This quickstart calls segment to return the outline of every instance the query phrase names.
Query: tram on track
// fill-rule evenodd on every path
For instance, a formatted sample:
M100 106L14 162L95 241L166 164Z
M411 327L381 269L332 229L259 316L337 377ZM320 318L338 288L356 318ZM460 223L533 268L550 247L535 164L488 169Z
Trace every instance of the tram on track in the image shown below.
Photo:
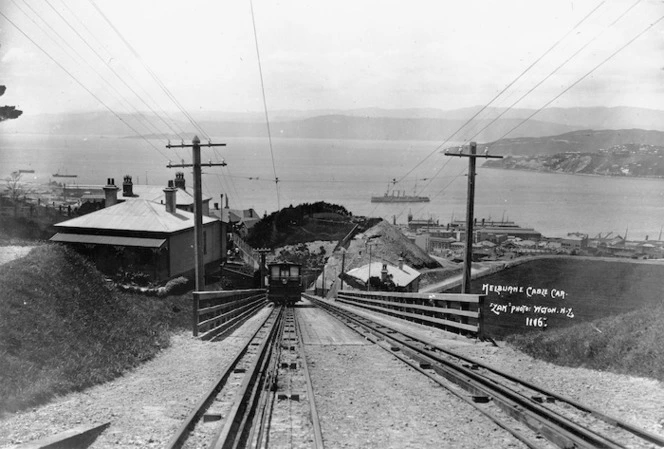
M303 292L302 273L302 268L300 264L284 262L268 264L268 300L281 305L292 305L301 300L301 293Z

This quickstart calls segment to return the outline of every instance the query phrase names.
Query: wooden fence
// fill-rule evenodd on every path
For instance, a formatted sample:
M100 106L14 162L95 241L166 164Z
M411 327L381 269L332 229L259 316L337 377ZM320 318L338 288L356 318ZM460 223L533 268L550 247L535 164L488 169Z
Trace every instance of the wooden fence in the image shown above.
M483 336L484 327L482 311L485 295L469 294L421 293L371 292L352 291L342 290L337 293L337 301L345 303L419 323L425 325L439 328L456 333L473 335L479 338Z
M263 289L249 289L247 290L207 291L193 293L193 335L205 340L216 338L231 331L236 328L253 315L256 311L267 303L267 291Z

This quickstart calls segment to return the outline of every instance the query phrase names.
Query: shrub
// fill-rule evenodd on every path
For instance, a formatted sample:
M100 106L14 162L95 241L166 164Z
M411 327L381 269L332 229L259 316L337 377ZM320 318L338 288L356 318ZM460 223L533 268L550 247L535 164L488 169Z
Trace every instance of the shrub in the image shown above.
M177 294L182 294L186 292L191 289L191 281L185 277L182 276L169 280L164 287L164 295Z

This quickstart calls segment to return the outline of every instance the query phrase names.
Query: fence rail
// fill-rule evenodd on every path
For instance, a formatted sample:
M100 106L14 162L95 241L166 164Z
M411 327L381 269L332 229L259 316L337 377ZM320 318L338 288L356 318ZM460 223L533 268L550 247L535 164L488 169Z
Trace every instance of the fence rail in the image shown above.
M254 249L239 236L234 233L230 233L231 240L237 248L239 248L242 253L242 257L245 262L252 265L256 269L260 269L260 264L259 260L255 257L255 253Z
M485 295L469 294L423 293L369 292L363 292L342 290L337 293L337 301L397 317L429 326L441 328L451 332L474 335L479 338L483 336L484 327L482 311Z
M259 309L267 303L267 291L263 289L249 289L245 290L213 291L193 292L193 335L205 340L218 338L236 328L249 318Z

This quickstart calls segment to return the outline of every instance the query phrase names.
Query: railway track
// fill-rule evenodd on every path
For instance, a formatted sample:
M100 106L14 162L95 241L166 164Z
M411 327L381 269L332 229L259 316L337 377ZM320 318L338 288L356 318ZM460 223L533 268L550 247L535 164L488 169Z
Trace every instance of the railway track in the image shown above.
M209 391L199 399L196 405L168 443L167 448L194 448L205 447L219 449L235 448L304 447L323 448L323 442L314 402L314 398L303 349L299 326L292 308L275 307L249 341L222 373Z
M414 336L373 322L364 316L356 314L313 296L305 295L307 299L331 313L345 323L401 360L447 389L504 428L530 448L554 447L569 448L664 448L664 439L623 421L613 418L573 400L460 355L439 346L433 345Z

